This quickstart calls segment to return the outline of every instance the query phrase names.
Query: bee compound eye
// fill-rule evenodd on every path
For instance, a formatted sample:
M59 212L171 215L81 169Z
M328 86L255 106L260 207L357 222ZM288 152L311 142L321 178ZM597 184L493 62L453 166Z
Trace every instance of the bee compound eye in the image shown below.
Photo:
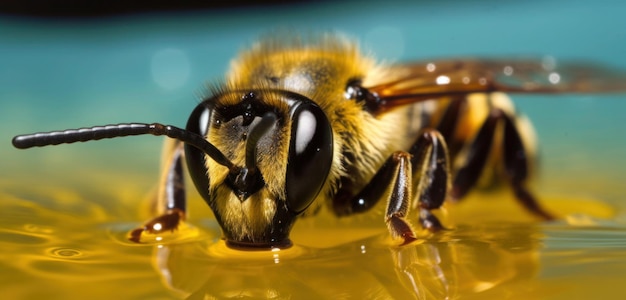
M286 186L287 206L291 212L300 213L308 207L319 193L329 173L332 161L333 151L333 139L331 126L323 110L313 102L302 102L291 108L291 134L286 175Z
M208 171L206 167L206 155L198 149L190 145L186 144L184 145L185 153L185 158L190 176L196 188L205 201L209 201L208 186L209 188L209 179L207 176ZM186 130L200 135L206 138L210 125L211 110L204 102L201 103L194 109L189 118L186 126Z

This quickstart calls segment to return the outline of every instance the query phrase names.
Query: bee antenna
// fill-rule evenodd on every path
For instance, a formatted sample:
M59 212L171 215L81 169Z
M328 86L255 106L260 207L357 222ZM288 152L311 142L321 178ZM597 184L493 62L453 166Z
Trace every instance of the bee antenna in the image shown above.
M33 147L40 147L52 145L65 144L120 137L149 134L157 136L166 136L180 141L197 148L209 156L218 163L231 169L235 166L222 152L200 135L174 126L155 123L150 124L140 123L122 123L102 126L46 132L15 136L12 141L13 146L20 149L25 149Z

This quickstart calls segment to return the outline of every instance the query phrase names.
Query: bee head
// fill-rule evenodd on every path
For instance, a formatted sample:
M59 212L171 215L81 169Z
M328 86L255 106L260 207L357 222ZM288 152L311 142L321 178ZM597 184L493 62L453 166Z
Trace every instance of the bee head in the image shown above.
M331 126L323 110L314 102L302 95L282 90L232 91L218 94L200 103L191 114L185 129L163 124L126 123L15 136L12 142L14 146L22 149L111 138L148 134L160 136L164 135L184 143L187 165L192 179L198 191L211 208L223 230L224 237L231 246L266 248L290 246L289 233L294 221L313 201L324 187L333 159L333 139Z
M194 146L186 144L185 154L191 177L197 189L213 211L229 245L236 247L284 247L290 244L289 233L296 217L308 207L322 190L330 170L333 157L333 140L331 126L324 112L316 103L302 95L282 90L261 90L255 91L221 93L200 103L190 116L186 129L203 137L217 148L232 163L228 165L221 164Z

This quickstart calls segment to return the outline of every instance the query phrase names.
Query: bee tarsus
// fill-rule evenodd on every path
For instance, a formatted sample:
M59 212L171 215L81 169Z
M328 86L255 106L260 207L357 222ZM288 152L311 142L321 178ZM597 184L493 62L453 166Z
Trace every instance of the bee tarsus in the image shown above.
M143 227L137 228L131 231L129 238L129 240L137 243L141 243L141 238L144 232L151 234L158 234L166 232L172 232L178 229L178 227L185 218L185 213L178 209L172 209L145 223Z

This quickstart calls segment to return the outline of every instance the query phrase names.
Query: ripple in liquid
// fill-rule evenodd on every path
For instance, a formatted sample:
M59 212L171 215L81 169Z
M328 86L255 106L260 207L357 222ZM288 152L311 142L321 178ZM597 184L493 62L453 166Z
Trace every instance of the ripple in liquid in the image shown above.
M71 248L52 248L47 250L47 254L52 257L64 259L73 259L77 258L85 256L84 255L84 253L79 250Z

